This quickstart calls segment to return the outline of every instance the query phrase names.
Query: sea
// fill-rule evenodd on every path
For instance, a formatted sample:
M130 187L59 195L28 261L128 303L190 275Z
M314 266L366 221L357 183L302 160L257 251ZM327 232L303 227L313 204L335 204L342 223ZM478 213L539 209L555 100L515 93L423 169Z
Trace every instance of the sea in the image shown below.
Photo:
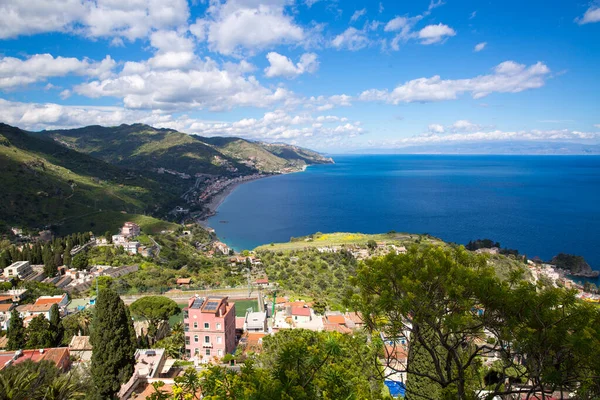
M303 172L275 176L250 182L239 186L225 199L209 222L221 239L236 250L251 249L262 244L288 241L292 238L319 232L347 232L380 233L391 231L429 234L447 241L465 244L474 239L489 238L508 248L517 249L531 258L537 256L546 261L561 252L582 255L595 270L600 268L600 156L510 156L418 155L334 155L335 164L310 166Z

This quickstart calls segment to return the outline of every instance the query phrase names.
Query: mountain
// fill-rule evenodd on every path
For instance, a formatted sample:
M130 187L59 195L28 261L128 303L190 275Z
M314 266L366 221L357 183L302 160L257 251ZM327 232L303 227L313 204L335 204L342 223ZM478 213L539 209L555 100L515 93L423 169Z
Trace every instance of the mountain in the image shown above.
M147 175L138 171L126 170L68 148L52 141L42 139L38 136L4 124L0 124L0 180L2 184L2 196L0 196L0 223L32 228L41 228L48 225L62 226L67 223L74 229L86 228L91 230L95 220L102 220L104 212L111 211L113 220L120 220L129 218L122 212L133 213L159 213L177 199L180 189L166 177ZM116 219L113 212L123 216Z
M123 125L113 127L90 126L77 129L44 131L36 134L42 137L51 138L60 144L103 160L115 165L138 170L153 170L164 168L191 175L199 173L222 175L245 175L258 171L270 173L280 172L286 168L300 169L303 165L332 162L315 152L294 146L282 144L274 145L250 141L238 138L205 137L190 135L170 129L159 129L143 124Z

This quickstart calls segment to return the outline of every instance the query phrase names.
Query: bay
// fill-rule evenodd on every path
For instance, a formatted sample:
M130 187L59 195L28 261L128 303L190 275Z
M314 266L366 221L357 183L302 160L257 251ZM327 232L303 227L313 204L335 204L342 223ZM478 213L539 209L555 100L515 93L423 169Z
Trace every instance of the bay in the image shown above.
M501 242L503 247L515 248L531 257L538 256L546 261L561 251L584 256L593 268L600 269L600 236L598 230L600 219L600 156L459 156L437 155L334 155L335 164L312 166L303 172L266 178L239 186L225 199L209 222L222 240L237 250L250 249L262 244L288 241L290 237L307 235L317 232L350 232L379 233L394 230L399 232L428 233L444 240L464 244L473 239L488 238Z

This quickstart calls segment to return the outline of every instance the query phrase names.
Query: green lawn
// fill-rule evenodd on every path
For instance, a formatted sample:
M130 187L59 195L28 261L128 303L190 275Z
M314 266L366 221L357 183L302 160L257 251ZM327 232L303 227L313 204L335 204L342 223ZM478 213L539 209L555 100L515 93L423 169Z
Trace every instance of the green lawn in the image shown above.
M253 308L253 311L258 311L258 304L256 300L235 300L235 305L236 317L244 317L246 312L246 309L251 308Z
M182 323L183 321L183 308L187 307L187 304L178 304L179 308L182 310L181 313L178 314L173 316L169 319L169 323L171 327L178 323Z

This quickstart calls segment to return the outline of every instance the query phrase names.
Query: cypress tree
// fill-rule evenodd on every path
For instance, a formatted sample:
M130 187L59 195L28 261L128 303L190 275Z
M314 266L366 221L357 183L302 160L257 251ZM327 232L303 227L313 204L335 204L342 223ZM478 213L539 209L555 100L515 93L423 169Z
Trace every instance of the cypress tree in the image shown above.
M109 399L114 397L121 387L131 376L133 372L135 345L135 335L131 319L123 302L115 291L109 288L103 288L97 297L96 310L90 341L94 349L91 362L91 372L94 384L101 398Z
M25 329L23 325L23 320L20 316L19 312L15 309L12 309L11 316L7 336L8 337L7 348L9 350L17 350L25 348L26 341L25 340Z
M50 322L41 314L32 319L26 329L27 343L25 348L32 349L50 348L53 344L53 332L51 331Z
M434 363L430 353L415 339L411 343L408 356L408 369L406 387L406 400L437 399L441 398L441 386L436 382L427 377L413 374L409 372L412 371L427 373L432 373L435 369ZM426 331L420 334L425 338L433 336L433 333ZM432 339L429 343L436 343Z
M61 343L64 331L60 315L59 309L57 304L53 304L50 310L50 329L53 335L53 344L58 345Z

